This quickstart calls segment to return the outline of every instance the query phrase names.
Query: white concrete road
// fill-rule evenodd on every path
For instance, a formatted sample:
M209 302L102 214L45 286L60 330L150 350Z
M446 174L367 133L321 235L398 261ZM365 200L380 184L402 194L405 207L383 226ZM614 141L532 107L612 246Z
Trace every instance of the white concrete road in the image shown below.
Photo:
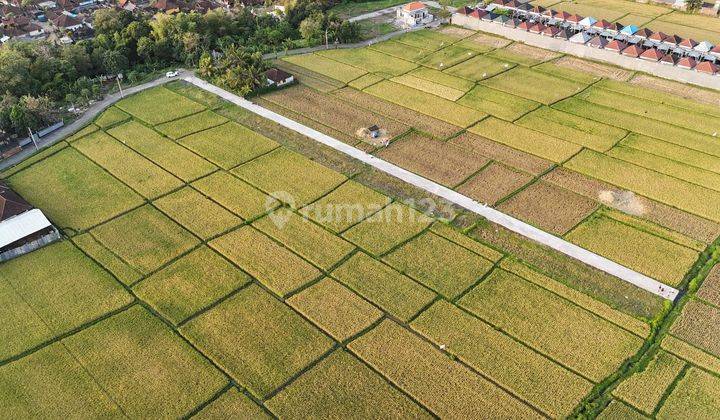
M432 194L443 198L519 234L549 247L636 286L668 300L673 300L679 295L677 290L601 256L584 249L492 208L477 202L466 196L388 162L362 151L320 132L251 102L194 76L184 76L185 80L200 88L215 94L232 103L328 146Z

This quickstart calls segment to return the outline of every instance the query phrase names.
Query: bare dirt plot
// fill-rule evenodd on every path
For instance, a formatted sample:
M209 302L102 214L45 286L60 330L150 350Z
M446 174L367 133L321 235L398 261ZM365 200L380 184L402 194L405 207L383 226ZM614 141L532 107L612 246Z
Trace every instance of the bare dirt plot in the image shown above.
M564 234L584 219L599 206L596 202L580 195L545 182L539 181L530 186L500 205L499 209L543 229L560 235Z
M428 116L396 104L381 99L363 92L353 89L345 88L333 93L344 100L388 117L393 118L409 126L410 126L439 138L445 138L460 130L458 127L440 120Z
M630 80L631 84L645 88L654 89L673 95L679 96L685 99L692 100L711 105L720 106L720 93L686 84L679 83L642 74L638 74Z
M485 203L492 205L529 182L533 179L530 175L511 169L504 165L493 162L477 174L456 188L457 191L472 198L481 203Z
M483 137L470 133L464 133L450 140L450 143L458 145L482 155L503 163L510 167L519 169L534 175L539 175L548 169L552 166L552 162L504 145Z
M442 26L437 32L448 35L452 37L460 39L461 38L467 38L477 33L472 30L467 29L455 26L448 25L446 26Z
M710 419L717 416L720 411L720 381L717 377L696 368L691 368L684 377L679 382L658 413L657 418L663 419L684 418L693 418L698 419L703 418Z
M652 413L661 400L667 389L672 383L685 365L684 361L671 354L664 351L660 350L652 361L648 365L644 371L635 373L634 375L624 381L613 391L613 395L620 398L646 413Z
M446 418L541 418L539 414L492 383L451 359L428 343L417 337L391 320L386 320L369 332L349 344L349 348L394 383L414 397L438 416Z
M697 291L697 296L715 305L720 307L720 265L715 265L703 282L701 288Z
M424 136L413 133L392 143L389 147L381 149L376 156L394 163L403 168L450 187L457 185L484 166L489 161L486 157L463 149L453 144L443 141L431 139ZM437 158L442 155L442 159Z
M677 337L717 357L720 357L720 309L711 306L705 303L696 300L692 300L688 302L680 316L671 327L671 333Z
M558 66L566 68L576 72L590 73L591 74L599 77L622 81L626 81L633 75L630 71L587 60L583 60L572 56L565 56L553 62Z

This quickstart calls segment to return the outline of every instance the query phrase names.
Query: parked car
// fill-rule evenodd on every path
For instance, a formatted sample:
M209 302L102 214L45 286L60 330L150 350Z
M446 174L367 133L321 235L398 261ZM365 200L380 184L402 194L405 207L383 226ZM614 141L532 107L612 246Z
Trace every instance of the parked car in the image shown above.
M170 71L166 72L166 77L169 78L177 77L179 73L177 72L179 71Z

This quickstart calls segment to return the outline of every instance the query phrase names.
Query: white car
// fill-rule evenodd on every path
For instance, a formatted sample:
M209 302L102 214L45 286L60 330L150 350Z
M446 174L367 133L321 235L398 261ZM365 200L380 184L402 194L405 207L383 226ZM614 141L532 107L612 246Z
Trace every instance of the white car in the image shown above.
M170 78L177 77L179 73L177 72L179 71L170 71L166 72L166 78Z

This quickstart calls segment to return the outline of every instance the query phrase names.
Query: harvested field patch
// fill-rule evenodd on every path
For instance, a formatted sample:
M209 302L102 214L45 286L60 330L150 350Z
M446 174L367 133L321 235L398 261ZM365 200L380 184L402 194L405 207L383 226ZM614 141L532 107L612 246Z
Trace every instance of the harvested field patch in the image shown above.
M348 180L334 190L313 203L301 209L302 214L318 223L335 232L343 231L384 207L390 203L390 198L352 180Z
M379 51L388 55L409 61L415 61L428 54L428 51L424 49L415 47L392 40L388 40L369 46L368 48Z
M720 309L708 305L699 301L691 300L684 308L680 316L672 326L671 331L672 334L694 346L720 358Z
M120 418L126 416L121 409L87 371L61 343L54 343L17 361L0 367L0 404L3 408L4 415L13 418L29 418L33 417L56 418L71 418L75 417L92 418Z
M696 368L691 368L687 373L679 382L656 416L661 419L685 418L702 419L710 419L716 417L718 412L720 412L720 379Z
M207 400L225 386L226 378L204 358L173 332L159 319L155 317L138 305L66 338L62 341L97 382L122 409L125 415L135 417L149 416L154 417L175 417L183 415Z
M133 287L133 291L144 301L148 303L157 311L176 325L180 323L195 313L247 283L251 280L246 274L239 270L212 250L204 246L178 260Z
M625 130L570 114L547 107L542 107L518 119L517 124L574 143L584 146L596 151L603 152L607 151L628 134Z
M481 203L486 203L490 205L495 205L498 201L507 196L532 180L532 176L510 169L504 165L493 162L477 174L456 188L457 191Z
M720 194L715 191L634 165L588 150L584 150L563 165L567 168L633 191L650 198L720 223Z
M701 288L697 292L698 297L719 307L720 307L720 265L715 265L711 270L703 282Z
M200 412L192 417L199 420L207 420L238 417L239 418L259 420L269 420L273 418L268 414L258 405L247 396L234 387L221 395L221 396L205 407Z
M539 103L503 92L484 86L478 85L457 101L457 103L485 112L496 117L510 121L514 120L541 106Z
M467 150L448 142L437 140L413 133L394 142L388 147L381 150L375 154L383 159L396 164L403 168L440 183L451 187L457 185L487 164L489 160L483 156ZM437 157L442 156L442 161Z
M210 246L225 256L278 295L284 296L315 279L319 277L321 272L310 264L251 226L245 226L210 242Z
M507 39L490 35L483 33L475 33L475 35L461 40L455 43L466 48L473 49L481 53L489 51L493 49L504 47L512 42Z
M278 143L260 134L234 122L230 122L183 138L179 142L222 168L228 169L253 159L278 147Z
M678 286L683 279L685 274L698 258L699 252L679 245L668 240L640 230L606 217L597 217L584 222L567 235L567 239L591 251L595 252L672 286Z
M358 252L330 274L349 288L389 313L405 321L411 318L435 298L434 293L401 273L363 253Z
M575 73L578 72L591 74L597 77L621 81L626 81L632 76L632 72L627 70L587 60L585 60L570 56L565 56L553 62L559 67L562 67L570 70Z
M152 203L159 209L181 225L204 240L214 237L242 223L241 219L195 190L189 186L179 190Z
M375 328L358 339L349 344L349 348L399 387L411 395L428 408L437 416L451 418L479 418L483 417L498 418L541 418L536 412L487 380L449 358L430 344L417 337L394 322L386 319Z
M331 348L332 341L299 315L256 285L251 285L211 310L190 321L181 328L181 333L227 371L240 384L261 400Z
M145 205L95 228L91 232L99 242L143 274L148 274L197 245L199 242L192 234L150 205Z
M346 88L333 93L337 96L346 101L370 110L379 114L393 118L407 125L440 138L447 137L460 130L456 126L404 107L378 98L372 95L354 89Z
M412 277L447 298L452 300L479 280L483 275L491 270L493 265L490 261L432 232L426 232L395 250L383 258L386 262L401 272Z
M182 181L133 150L101 131L97 131L73 143L73 147L102 167L123 182L145 197L151 199L164 194L183 185Z
M644 412L651 414L659 403L667 389L672 383L680 372L685 364L685 362L669 353L660 350L653 359L643 371L637 373L625 380L613 391L613 395L629 403Z
M349 254L355 248L353 245L301 216L286 208L282 208L274 211L269 215L255 221L253 226L277 240L290 249L307 260L325 270L329 269Z
M343 233L343 237L355 243L365 250L374 255L380 255L388 251L397 245L413 237L430 225L433 220L413 208L394 202Z
M472 133L477 134L514 148L554 162L561 162L566 160L581 150L581 146L532 130L492 117L490 117L467 129Z
M283 148L278 149L233 170L236 175L266 192L270 193L283 192L284 197L276 197L283 200L288 199L293 202L287 202L294 208L298 208L317 199L342 183L346 178L342 175L301 155Z
M455 38L461 39L469 37L477 33L476 31L456 26L446 25L448 26L443 26L438 29L437 28L437 32L448 35Z
M175 93L163 87L158 87L143 91L128 97L118 102L115 106L139 119L148 123L154 125L177 119L204 110L203 106L181 95ZM172 104L172 106L167 106L167 104Z
M381 311L342 285L330 278L325 278L316 284L287 299L289 305L302 314L335 339L342 342L359 333L376 321L383 315Z
M663 98L681 97L681 98L709 105L720 106L720 93L711 90L705 89L687 84L675 82L642 74L639 74L632 78L629 83L643 88L647 88L667 93Z
M488 115L478 111L409 87L388 81L383 81L366 89L365 92L369 93L381 98L430 116L439 117L443 120L449 123L464 127L468 126Z
M198 190L234 213L246 220L252 219L276 207L280 203L268 195L260 191L248 184L225 172L217 172L209 176L194 182L192 186Z
M343 350L337 350L267 402L268 408L281 418L397 418L405 417L418 418L432 418L427 412L389 384L379 375Z
M594 385L589 381L573 373L516 341L480 320L469 315L446 301L438 301L411 323L411 327L439 345L446 345L448 351L518 396L532 404L550 416L555 418L568 416Z
M99 116L95 119L94 123L101 128L104 129L108 127L125 121L131 118L131 116L118 108L113 106L106 110Z
M384 80L384 78L375 74L369 73L358 78L348 83L349 86L359 90L362 90L374 84Z
M478 54L477 50L470 49L457 45L451 45L429 54L415 61L425 66L441 70L447 68L451 67L472 57Z
M581 91L586 86L584 84L564 79L540 72L527 68L518 67L483 81L482 84L486 86L548 105L573 95ZM539 86L543 86L543 89L538 89Z
M392 78L391 81L441 97L448 100L455 101L463 96L466 92L441 85L409 74L405 74L400 76Z
M359 48L355 49L338 49L321 51L315 54L362 69L368 72L376 73L385 76L396 76L407 72L417 67L417 64L407 61L367 48Z
M682 146L649 137L632 133L619 144L624 146L680 162L684 164L716 173L720 173L720 161L717 157Z
M74 149L66 148L41 162L8 178L8 183L16 192L42 210L54 223L63 228L72 228L78 230L86 229L141 204L142 198L125 185L115 179ZM36 188L41 184L45 188ZM52 195L46 192L53 191Z
M552 166L552 162L496 142L486 138L475 135L471 133L464 133L459 136L452 139L449 142L460 146L502 163L512 168L516 168L534 175L538 175L544 172Z
M101 244L89 233L72 236L72 242L77 246L91 258L96 261L126 286L134 283L142 278L142 274L120 259Z
M203 112L179 119L171 122L158 125L156 129L167 136L173 139L177 139L224 123L229 120L211 111L208 110Z
M367 73L366 71L316 54L307 54L303 55L286 56L282 60L308 69L319 74L347 83Z
M482 282L460 300L461 305L492 324L563 364L585 375L595 382L600 381L615 370L626 358L635 353L642 344L642 339L619 328L607 321L507 271L496 269Z
M217 169L214 165L171 140L162 136L153 130L139 123L133 121L110 129L108 133L168 171L187 182L208 174Z
M409 32L398 37L394 38L395 41L415 47L427 50L437 50L458 41L458 36L440 32L441 31L421 30Z
M598 208L598 204L594 201L570 191L539 180L501 204L497 209L510 214L542 229L562 236Z
M470 80L475 82L486 79L503 72L515 66L515 63L510 63L483 55L478 55L445 70L447 73Z
M496 50L486 55L492 56L501 60L511 61L526 66L531 66L560 57L559 53L554 52L520 43L516 42L504 48Z

